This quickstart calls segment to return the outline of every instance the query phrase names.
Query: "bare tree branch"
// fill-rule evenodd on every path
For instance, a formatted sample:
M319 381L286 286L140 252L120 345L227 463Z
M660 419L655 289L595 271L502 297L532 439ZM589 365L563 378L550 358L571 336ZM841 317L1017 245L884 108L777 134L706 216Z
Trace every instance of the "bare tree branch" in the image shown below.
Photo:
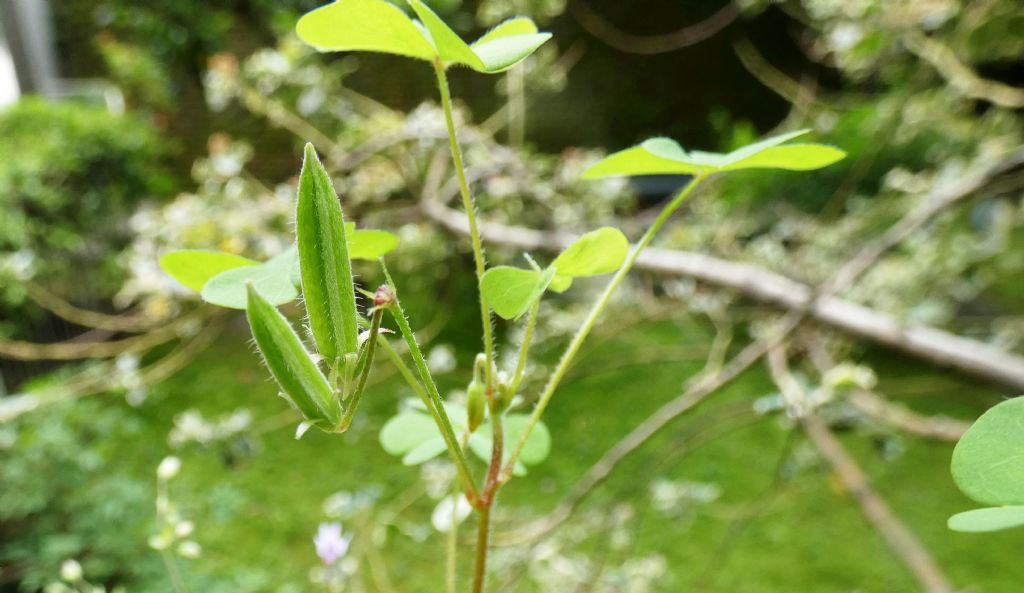
M1016 109L1024 107L1024 89L1019 88L983 78L958 58L951 48L917 30L910 30L903 37L903 42L911 52L932 66L939 75L945 79L954 88L967 97L984 100L1001 107Z
M596 12L583 0L572 0L569 5L570 11L582 28L605 44L626 53L649 55L671 52L703 41L722 31L739 16L739 8L736 3L730 0L714 13L700 22L683 27L670 33L649 35L637 35L623 31Z
M908 568L925 593L954 593L954 589L941 569L917 537L895 514L885 501L872 487L867 477L855 460L832 433L827 424L812 413L799 418L800 425L846 489L859 505L862 513L893 553ZM768 353L768 364L773 379L788 400L802 401L805 397L799 384L788 371L784 348L774 347Z
M832 295L846 289L878 259L941 211L959 203L997 177L1024 161L1024 148L1019 148L1007 157L984 169L967 175L961 182L935 192L924 200L921 207L907 214L877 240L868 244L824 284L822 291L754 265L724 260L700 253L654 248L647 248L637 261L637 268L658 273L687 276L715 285L739 291L750 297L806 315L820 322L921 359L1024 390L1024 358L982 342L958 336L932 327L906 324L892 316ZM483 238L489 242L531 250L560 251L577 238L567 233L539 231L481 220L480 227ZM420 202L424 214L452 232L465 235L468 231L464 215L431 199Z

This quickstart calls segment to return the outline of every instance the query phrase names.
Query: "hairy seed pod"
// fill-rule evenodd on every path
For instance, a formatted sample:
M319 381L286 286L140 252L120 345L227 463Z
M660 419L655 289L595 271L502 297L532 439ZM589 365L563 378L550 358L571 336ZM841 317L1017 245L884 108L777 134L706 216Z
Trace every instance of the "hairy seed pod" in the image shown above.
M357 313L353 279L343 215L338 198L328 174L320 162L311 144L307 144L299 184L296 220L296 232L303 293L311 330L320 353L326 358L332 360L358 350Z
M334 427L341 419L340 404L335 397L327 380L319 370L292 327L282 314L262 297L250 283L248 291L247 318L257 346L268 368L280 387L284 395L300 412L309 423Z

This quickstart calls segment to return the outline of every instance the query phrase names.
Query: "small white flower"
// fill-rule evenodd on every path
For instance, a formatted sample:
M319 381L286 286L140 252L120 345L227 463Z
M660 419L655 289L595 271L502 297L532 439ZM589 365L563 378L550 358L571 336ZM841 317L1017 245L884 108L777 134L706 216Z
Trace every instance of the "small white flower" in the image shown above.
M453 522L453 512L454 514L454 522L456 525L462 522L470 513L472 509L469 503L463 495L459 494L446 497L440 501L433 511L431 518L431 522L435 529L440 532L445 533L451 529Z
M175 456L168 456L161 461L157 469L157 475L160 480L169 480L178 474L181 466L181 460Z
M75 583L82 579L83 575L83 571L80 563L73 559L68 559L61 564L60 575L63 580L70 583Z
M201 546L196 542L191 540L187 540L180 543L177 548L178 555L190 559L195 559L199 557L202 551Z

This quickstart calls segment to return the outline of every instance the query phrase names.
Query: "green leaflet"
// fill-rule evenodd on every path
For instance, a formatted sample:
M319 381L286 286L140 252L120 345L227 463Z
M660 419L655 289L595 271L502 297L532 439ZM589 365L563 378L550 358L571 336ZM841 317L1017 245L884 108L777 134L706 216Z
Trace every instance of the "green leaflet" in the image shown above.
M988 532L1024 526L1024 506L1005 506L976 509L956 514L948 519L948 526L951 530L963 532Z
M551 37L549 33L539 33L531 20L521 17L500 24L471 45L465 42L427 6L419 0L409 0L408 3L419 18L420 23L415 22L401 10L385 0L339 0L304 15L296 26L297 35L306 43L322 51L369 51L386 53L430 61L440 60L445 66L463 65L484 73L496 73L507 69L526 58Z
M435 50L423 33L401 9L383 0L339 0L314 10L301 17L296 26L296 33L302 41L321 51L366 51L388 53L431 61L435 56Z
M312 145L307 143L299 184L296 220L296 232L303 293L311 330L320 352L327 359L335 359L358 350L356 301L344 219L338 198L328 174L320 162Z
M397 247L399 240L397 236L387 231L372 229L356 229L355 223L346 223L346 233L348 240L349 258L354 259L373 261L392 251Z
M604 227L584 234L558 256L551 265L557 269L558 276L573 278L599 275L613 272L621 266L629 251L629 241L621 231L612 227Z
M222 272L207 281L203 286L200 294L205 301L223 307L242 310L246 309L248 300L246 285L251 283L271 305L276 306L292 301L298 296L298 291L291 276L291 270L296 265L297 253L295 247L291 247L269 260L258 265L250 265L239 267Z
M516 319L525 313L542 295L554 278L556 270L550 267L543 271L527 270L509 266L497 266L486 271L480 282L480 289L487 302L499 316L505 319Z
M616 176L663 174L703 174L751 168L769 168L800 171L813 170L830 165L845 157L845 152L837 148L822 144L804 143L784 145L787 141L807 133L811 130L799 130L769 138L724 154L699 151L685 151L676 141L666 138L653 138L638 145L610 155L587 170L582 177L589 179Z
M622 232L612 227L604 227L583 235L559 255L551 265L543 271L505 266L499 266L489 269L481 279L480 288L485 299L498 315L505 319L518 319L549 289L555 292L563 292L571 286L574 278L605 274L618 270L628 254L629 246L628 240Z
M341 418L340 402L334 395L328 382L303 346L298 336L284 317L277 309L261 296L253 284L248 284L247 289L247 318L257 346L268 368L280 387L284 396L294 405L309 423L326 428L335 427Z
M259 262L227 252L200 250L181 250L167 253L160 258L159 264L163 271L188 288L197 292L201 291L206 282L215 276L225 271L245 266L256 266Z
M968 496L976 501L991 505L1024 505L1024 396L1002 402L985 412L968 430L957 444L952 457L951 469L954 480L959 488Z
M388 420L382 428L378 438L385 451L394 456L401 456L404 465L418 465L443 453L446 447L433 419L418 401L406 410ZM549 429L540 421L531 433L516 465L514 473L519 476L527 473L524 465L534 465L543 461L550 453L552 443ZM484 462L489 462L493 446L490 420L486 419L469 439L469 449ZM505 441L510 444L518 441L529 420L529 415L512 413L504 415ZM461 434L466 431L467 409L463 406L446 402L445 410L456 433ZM505 448L506 461L511 453L510 448Z

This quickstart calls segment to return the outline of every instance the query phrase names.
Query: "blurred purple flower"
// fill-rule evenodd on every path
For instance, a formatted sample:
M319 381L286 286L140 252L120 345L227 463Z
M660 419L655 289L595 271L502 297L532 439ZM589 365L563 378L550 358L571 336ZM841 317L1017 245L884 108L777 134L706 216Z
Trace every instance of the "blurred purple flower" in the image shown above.
M323 560L325 564L330 565L346 554L351 540L351 536L342 536L342 528L340 523L321 523L317 533L313 540L315 545L317 555Z

